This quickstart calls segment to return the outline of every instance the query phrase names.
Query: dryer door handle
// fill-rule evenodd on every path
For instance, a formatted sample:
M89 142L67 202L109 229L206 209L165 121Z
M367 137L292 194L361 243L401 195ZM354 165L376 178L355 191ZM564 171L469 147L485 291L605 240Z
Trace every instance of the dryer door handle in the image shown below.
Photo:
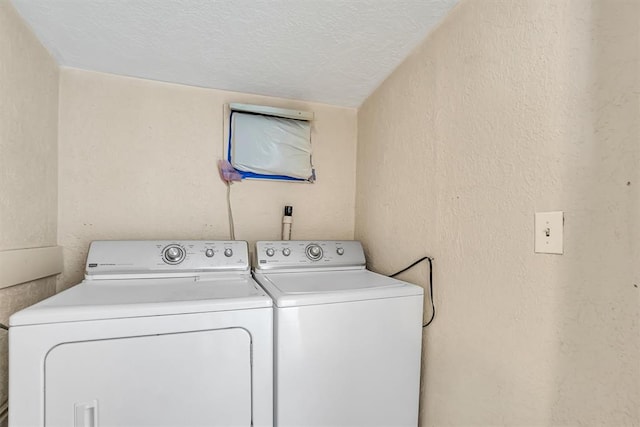
M93 400L93 401L75 404L75 414L74 427L98 427L98 400Z

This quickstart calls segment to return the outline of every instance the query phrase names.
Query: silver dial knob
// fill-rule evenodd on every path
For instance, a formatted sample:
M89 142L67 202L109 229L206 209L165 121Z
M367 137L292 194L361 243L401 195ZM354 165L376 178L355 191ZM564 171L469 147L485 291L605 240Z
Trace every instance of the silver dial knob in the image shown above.
M267 248L266 251L267 256L271 257L274 256L275 252L276 251L272 248Z
M339 246L336 250L337 254L341 256L344 254L344 248L340 247Z
M305 251L307 256L310 260L316 261L322 258L323 254L322 248L319 245L315 244L311 244L306 247Z
M206 249L205 253L206 257L208 257L210 258L214 256L214 252L213 249L209 248L207 249Z
M288 256L292 253L291 252L290 248L284 248L282 251L282 252L284 256Z
M174 247L170 247L166 252L166 257L170 260L174 261L180 257L181 253L181 252L178 248Z
M163 258L166 263L171 264L178 264L184 260L185 256L185 252L181 247L176 245L172 245L167 247L163 252Z
M230 248L226 248L224 251L224 255L227 257L231 257L233 254L233 250Z

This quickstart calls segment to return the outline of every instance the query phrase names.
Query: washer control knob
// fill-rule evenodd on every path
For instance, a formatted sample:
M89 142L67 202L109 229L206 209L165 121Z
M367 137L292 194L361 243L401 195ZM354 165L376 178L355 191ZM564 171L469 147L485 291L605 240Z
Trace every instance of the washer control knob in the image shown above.
M172 261L178 260L181 254L181 250L179 248L175 247L171 247L165 252L167 259L168 259Z
M206 249L205 253L206 257L208 257L210 258L214 256L214 252L213 249L209 248L207 249Z
M185 252L180 246L176 245L171 245L164 249L163 254L164 261L169 264L178 264L184 260L185 256Z
M337 254L341 256L344 254L344 248L340 247L339 246L336 250Z
M290 248L284 248L282 251L282 252L284 256L288 256L292 253L291 252Z
M224 251L224 255L227 257L231 257L233 254L233 250L230 248L226 248Z
M276 251L272 248L267 248L266 251L267 256L271 257L274 256L275 252Z
M307 256L310 260L316 261L322 258L323 254L322 248L319 245L315 244L311 244L307 246L305 251Z

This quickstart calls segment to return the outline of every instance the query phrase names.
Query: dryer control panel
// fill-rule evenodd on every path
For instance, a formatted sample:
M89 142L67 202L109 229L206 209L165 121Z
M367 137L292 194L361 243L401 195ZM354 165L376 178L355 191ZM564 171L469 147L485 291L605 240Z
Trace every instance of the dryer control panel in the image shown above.
M262 270L310 268L322 268L365 267L365 261L364 252L361 243L357 241L260 241L256 243L255 259L256 257L255 270Z
M141 275L160 276L168 274L174 275L196 275L209 272L238 271L249 272L249 259L247 242L242 241L174 240L166 241L95 241L91 243L88 254L85 272L85 278L111 278L116 275L126 276L130 275L137 276Z

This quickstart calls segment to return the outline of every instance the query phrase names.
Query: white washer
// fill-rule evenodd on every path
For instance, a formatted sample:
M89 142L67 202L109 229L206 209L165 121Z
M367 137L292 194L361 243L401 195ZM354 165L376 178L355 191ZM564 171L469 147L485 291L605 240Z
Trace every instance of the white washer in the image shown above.
M337 426L383 426L388 427L417 426L418 418L422 325L423 288L366 270L364 253L359 241L270 241L257 243L254 277L274 300L274 349L275 423L278 427Z
M99 241L92 243L88 255L84 282L13 315L10 319L10 404L9 425L13 427L74 426L79 427L132 426L273 426L272 343L272 301L250 276L247 243L238 241Z

